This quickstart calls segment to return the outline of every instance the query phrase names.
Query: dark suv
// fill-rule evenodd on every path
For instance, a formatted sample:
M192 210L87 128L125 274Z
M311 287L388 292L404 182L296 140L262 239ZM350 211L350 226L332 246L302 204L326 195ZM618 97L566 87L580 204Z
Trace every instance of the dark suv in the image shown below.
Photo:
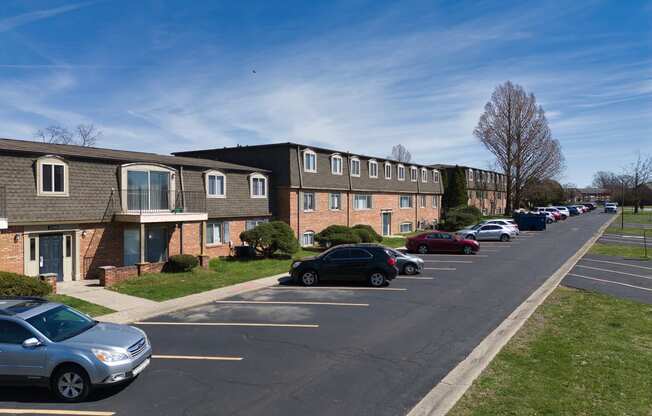
M337 281L366 282L374 287L380 287L397 276L396 260L391 251L381 245L373 244L357 244L353 245L342 245L334 247L316 256L296 261L292 264L290 273L295 282L308 286L314 286L320 281Z

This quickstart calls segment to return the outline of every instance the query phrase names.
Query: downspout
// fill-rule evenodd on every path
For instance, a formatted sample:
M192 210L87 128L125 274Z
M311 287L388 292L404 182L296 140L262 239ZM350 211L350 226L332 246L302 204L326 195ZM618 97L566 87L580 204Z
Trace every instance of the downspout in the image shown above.
M301 146L297 145L297 161L299 177L299 188L297 191L297 238L300 234L300 223L301 203L300 199L301 195L301 191L303 190L303 182L302 171L301 156L300 147Z
M420 204L420 190L421 172L421 168L419 168L418 171L416 185L417 183L417 190L415 202L415 230L418 229L418 208Z
M181 202L184 212L186 205L184 188L184 174L183 167L181 164L179 167L179 180L181 196ZM184 255L183 245L184 247L183 241L183 223L180 222L176 224L179 228L179 253ZM200 254L204 255L203 250L202 249ZM200 241L200 247L204 248ZM169 252L169 246L168 248L168 254ZM177 208L175 205L175 209Z
M351 208L351 198L350 198L352 190L351 168L350 162L351 160L351 156L350 152L346 152L347 158L347 162L348 182L349 188L347 192L347 227L351 226L350 222Z

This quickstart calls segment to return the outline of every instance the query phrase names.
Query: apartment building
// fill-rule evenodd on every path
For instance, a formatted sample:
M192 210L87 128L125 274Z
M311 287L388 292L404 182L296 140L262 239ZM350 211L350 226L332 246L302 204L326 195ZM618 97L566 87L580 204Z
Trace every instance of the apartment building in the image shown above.
M431 167L340 151L287 142L274 144L246 146L174 153L178 156L203 158L253 166L270 171L270 196L273 216L290 224L303 245L312 245L315 234L331 224L349 225L366 224L373 226L381 235L389 235L412 231L421 225L430 224L439 221L441 201L443 190L439 171Z
M211 257L229 254L233 245L239 243L240 232L270 218L269 172L263 169L210 160L25 141L0 139L0 270L35 276L47 273L55 273L58 280L77 280L97 275L100 267L109 266L156 270L172 255L184 253L199 256L204 261Z
M437 169L451 173L454 169L461 168L465 174L468 197L468 205L476 207L485 215L497 215L504 214L506 206L506 179L505 175L497 172L464 166L436 164L431 166Z

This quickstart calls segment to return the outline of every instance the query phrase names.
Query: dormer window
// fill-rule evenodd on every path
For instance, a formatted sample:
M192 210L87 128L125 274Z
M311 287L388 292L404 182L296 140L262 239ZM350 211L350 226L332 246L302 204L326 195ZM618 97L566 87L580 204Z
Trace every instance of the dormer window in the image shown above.
M360 175L360 161L357 157L353 157L352 159L351 157L351 166L350 168L351 176L359 177Z
M440 179L440 175L439 171L435 170L433 170L433 182L435 183L439 183Z
M468 172L469 181L471 181L471 183L474 179L473 171L470 168Z
M418 169L414 166L410 168L410 178L412 182L416 182L418 179Z
M392 167L391 163L387 162L384 165L384 173L385 179L389 179L388 180L392 178Z
M404 166L399 164L397 168L397 177L399 181L404 181L405 179L405 168Z
M317 156L315 152L309 149L305 149L303 152L304 167L304 171L306 172L317 173Z
M36 172L37 172L38 196L69 196L69 188L68 184L69 178L69 173L68 164L62 159L56 156L47 156L37 160Z
M368 164L369 176L371 178L377 178L378 176L378 163L374 160L369 160Z
M422 168L421 171L421 179L423 183L427 183L428 172L426 168Z
M331 173L335 175L342 175L343 169L343 160L341 156L337 154L335 154L331 156Z
M224 198L226 195L226 175L218 171L209 171L205 173L206 190L208 198Z
M250 198L267 198L268 188L267 177L259 173L254 173L250 175Z

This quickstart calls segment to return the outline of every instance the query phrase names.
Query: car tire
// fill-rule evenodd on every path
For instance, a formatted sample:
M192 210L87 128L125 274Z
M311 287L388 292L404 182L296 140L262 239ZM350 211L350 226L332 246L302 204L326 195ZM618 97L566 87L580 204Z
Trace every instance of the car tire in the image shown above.
M86 372L80 367L73 365L58 368L51 378L51 388L56 397L65 402L72 403L81 402L89 395L91 388L90 380Z
M474 240L477 238L474 235L470 234L465 237L465 238L470 240Z
M313 270L305 270L307 271L302 272L299 279L301 284L304 286L308 287L317 285L318 281L318 277L317 273Z
M508 242L510 240L510 236L507 234L502 234L500 238L500 241L503 242Z
M428 254L428 247L425 245L419 245L417 249L417 252L420 254Z
M549 219L547 219L546 222L548 224L552 224L553 222L553 220Z
M406 275L412 275L417 274L418 268L412 263L407 263L403 268L403 273Z
M473 251L471 247L471 246L466 245L468 246L464 246L462 252L463 250L463 254L468 255L472 254Z
M369 278L369 282L370 286L378 288L384 286L386 282L386 278L384 273L379 271L374 271L376 272L372 272Z

